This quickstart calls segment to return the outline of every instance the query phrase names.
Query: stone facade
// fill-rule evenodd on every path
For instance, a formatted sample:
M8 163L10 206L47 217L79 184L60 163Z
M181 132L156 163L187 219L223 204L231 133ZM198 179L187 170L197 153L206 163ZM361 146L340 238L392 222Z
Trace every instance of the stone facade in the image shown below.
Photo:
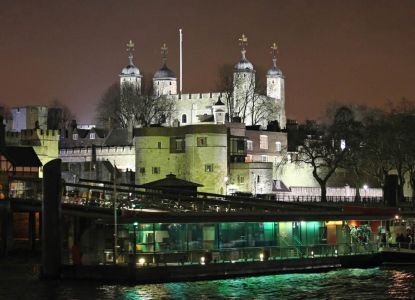
M143 184L164 178L171 173L175 174L179 178L204 185L198 190L203 192L224 193L225 189L225 181L217 178L224 179L228 174L228 128L223 126L204 125L206 126L194 126L174 128L145 128L135 129L136 169L136 184Z
M272 193L273 173L273 162L245 162L247 133L243 124L230 124L223 125L195 125L180 127L136 128L134 133L136 156L136 184L143 184L164 178L170 173L174 174L179 178L204 185L198 191L222 194L237 192ZM269 131L261 131L264 135L271 136L270 141L279 138L284 145L286 144L286 134ZM275 153L276 158L280 153ZM251 132L251 137L255 134Z
M250 104L246 105L247 99L253 99L259 103L264 103L269 102L275 104L276 110L273 114L266 119L264 119L253 125L260 125L265 128L268 122L274 120L278 121L281 128L285 128L286 124L285 107L285 102L284 77L281 71L277 68L275 55L273 58L273 65L267 73L266 80L267 86L265 95L261 95L256 92L255 83L255 70L253 66L246 58L246 51L243 47L241 51L242 56L240 61L235 66L233 72L233 87L230 91L189 94L178 94L177 89L177 79L174 73L166 66L166 58L164 55L162 67L154 74L153 81L153 92L155 97L163 95L170 97L175 103L175 110L172 117L165 125L171 126L178 123L182 125L207 124L224 124L226 114L230 118L234 117L233 113L242 109L241 106L246 107L245 118L244 120L246 125L252 125L252 109ZM130 51L129 58L129 63L126 67L122 69L120 76L120 85L127 83L134 84L140 88L142 76L138 68L133 63L133 57ZM222 102L222 106L219 110L215 105ZM233 111L229 111L229 107L234 107ZM227 106L226 99L230 101Z
M21 107L15 107L11 109L12 116L13 120L12 125L12 131L19 132L22 130L39 128L45 130L47 129L48 108L44 106L25 106Z
M52 160L58 158L58 142L59 136L57 130L30 129L25 130L21 130L20 132L6 132L6 144L12 146L12 145L21 146L28 146L33 147L34 150L42 164L43 165ZM43 177L42 166L39 170L39 177Z

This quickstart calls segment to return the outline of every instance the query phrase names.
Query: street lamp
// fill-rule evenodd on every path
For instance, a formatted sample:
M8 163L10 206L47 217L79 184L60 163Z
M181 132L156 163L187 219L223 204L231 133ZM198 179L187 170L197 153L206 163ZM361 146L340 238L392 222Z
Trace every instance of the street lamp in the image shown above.
M118 256L117 249L118 244L117 221L117 202L116 200L117 196L116 177L116 171L115 162L114 160L113 181L113 204L114 224L114 243L113 256L113 260L114 266L117 262L117 254Z
M133 235L134 233L133 240L133 264L135 268L136 265L136 231L138 224L138 222L134 222L133 225Z
M225 187L225 194L227 197L227 189L229 178L230 177L226 176L224 177Z
M365 192L365 197L366 199L367 195L368 186L369 185L365 184L364 183L363 188Z
M343 139L341 139L340 143L340 147L342 151L346 148L346 141Z

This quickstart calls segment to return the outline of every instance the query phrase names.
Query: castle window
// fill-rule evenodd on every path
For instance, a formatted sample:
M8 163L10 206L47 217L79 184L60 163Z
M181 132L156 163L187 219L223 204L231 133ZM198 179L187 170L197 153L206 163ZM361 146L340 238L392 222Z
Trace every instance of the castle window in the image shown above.
M184 149L184 140L182 139L176 139L175 142L176 150L179 151L183 151Z
M152 167L152 173L155 174L160 174L160 167Z
M72 136L73 141L74 140L78 140L78 134L76 133L75 132Z
M276 147L276 152L281 152L281 142L277 142L275 143Z
M188 115L184 114L182 116L182 123L185 124L187 123L187 116Z
M268 136L264 135L260 135L260 149L268 149Z
M197 147L206 147L207 145L207 137L197 137Z
M89 134L89 136L91 140L95 139L95 137L96 137L94 132L93 132Z
M162 144L163 143L159 142L157 144L158 149L161 149L162 148Z
M170 153L184 153L185 151L185 139L182 137L171 137L170 140Z
M268 155L261 155L261 161L263 162L267 162L268 161L267 156Z
M241 176L236 177L238 178L238 184L243 184L244 182L244 178L245 177Z
M171 87L172 83L172 82L169 83Z
M139 173L142 175L146 174L145 173L145 168L144 167L140 167L139 169Z
M251 140L247 140L247 149L248 151L252 151L253 149L253 141Z
M206 164L205 167L205 172L213 172L213 164Z

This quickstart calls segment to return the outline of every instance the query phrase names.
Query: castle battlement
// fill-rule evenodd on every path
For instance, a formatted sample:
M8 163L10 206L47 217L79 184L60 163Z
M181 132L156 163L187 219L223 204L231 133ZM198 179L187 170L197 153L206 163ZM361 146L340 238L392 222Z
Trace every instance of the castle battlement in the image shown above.
M39 136L57 136L58 134L58 130L54 130L48 129L47 130L41 129L23 129L25 130L21 130L21 135L22 137Z
M134 153L135 150L133 145L128 145L126 146L96 146L95 149L97 155L104 155L110 153ZM73 147L75 148L61 148L59 151L59 155L78 155L91 154L92 152L92 147L81 147L77 148Z
M206 99L216 99L220 97L226 93L223 92L212 92L208 93L196 93L178 94L177 96L179 101L180 100L187 100Z

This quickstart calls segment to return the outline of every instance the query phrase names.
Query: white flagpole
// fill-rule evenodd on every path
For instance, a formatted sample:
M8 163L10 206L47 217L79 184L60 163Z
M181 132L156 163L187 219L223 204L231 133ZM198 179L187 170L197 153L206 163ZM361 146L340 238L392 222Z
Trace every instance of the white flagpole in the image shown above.
M182 29L179 29L180 39L180 87L179 91L181 95L182 94L183 78L183 38Z

